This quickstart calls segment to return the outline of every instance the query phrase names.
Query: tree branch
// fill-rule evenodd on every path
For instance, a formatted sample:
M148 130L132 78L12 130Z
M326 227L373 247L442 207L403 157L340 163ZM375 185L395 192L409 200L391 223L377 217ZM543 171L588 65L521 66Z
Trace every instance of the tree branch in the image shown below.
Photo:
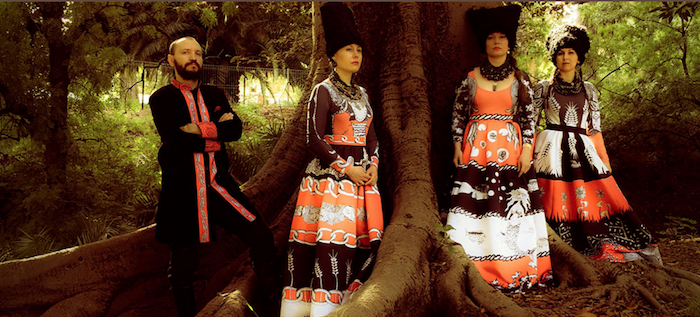
M599 84L600 84L609 76L615 72L621 69L623 66L628 65L629 65L629 62L625 62L625 63L619 66L614 70L610 72L601 79L598 83Z
M661 23L657 21L650 21L639 17L634 15L630 15L630 16L643 22L654 23L660 25L664 27L669 28L674 31L678 32L682 34L682 31L676 29L671 26Z
M15 137L11 136L7 134L4 133L0 135L2 138L3 139L11 139L16 141L19 142L20 140L19 136Z

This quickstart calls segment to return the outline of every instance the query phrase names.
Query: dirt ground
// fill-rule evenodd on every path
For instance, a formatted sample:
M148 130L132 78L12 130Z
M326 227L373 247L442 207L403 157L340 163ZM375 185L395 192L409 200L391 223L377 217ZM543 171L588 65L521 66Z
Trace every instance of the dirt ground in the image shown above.
M507 294L522 306L528 306L534 308L553 309L553 316L579 316L583 317L606 316L628 316L633 317L648 316L700 316L700 302L691 303L683 302L666 302L662 299L657 298L668 310L670 315L665 314L655 310L638 295L620 298L610 304L607 296L598 298L585 294L571 294L577 289L570 289L563 292L555 287L526 292L525 294ZM700 237L686 237L674 240L661 238L658 244L665 265L692 272L700 275ZM619 269L640 276L642 272L634 263L619 264ZM640 284L653 288L649 282L643 279L639 279Z

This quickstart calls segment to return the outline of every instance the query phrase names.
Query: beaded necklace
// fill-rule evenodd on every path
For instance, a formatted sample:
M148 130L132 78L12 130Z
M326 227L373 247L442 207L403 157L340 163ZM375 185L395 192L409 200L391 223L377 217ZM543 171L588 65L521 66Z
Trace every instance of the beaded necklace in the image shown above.
M577 69L573 81L570 83L565 81L560 77L560 73L558 69L555 72L554 78L552 84L555 91L562 95L572 95L580 93L583 89L583 81L581 77L580 72L577 65Z
M336 71L334 69L329 77L331 83L344 95L351 100L360 100L362 96L361 91L359 87L356 83L352 82L350 86L349 86L342 81Z
M479 66L481 75L485 78L493 82L493 90L496 91L497 82L501 81L507 78L513 72L513 68L510 55L508 55L504 63L497 67L492 65L487 58L482 59Z

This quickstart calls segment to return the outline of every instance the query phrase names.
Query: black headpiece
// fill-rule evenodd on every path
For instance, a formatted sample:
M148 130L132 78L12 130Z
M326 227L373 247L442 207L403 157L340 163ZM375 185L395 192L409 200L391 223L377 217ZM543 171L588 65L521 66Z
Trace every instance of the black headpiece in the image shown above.
M505 34L508 40L509 48L514 48L517 40L516 32L519 25L519 20L521 8L518 4L494 8L480 9L472 9L466 12L468 21L477 37L477 42L481 53L485 53L485 45L486 39L491 33L498 32Z
M341 48L351 44L356 44L360 46L364 46L361 38L356 26L351 9L342 3L326 3L320 8L326 41L326 51L329 58L331 57Z
M560 25L560 26L553 28L550 32L547 39L546 47L553 63L556 64L556 56L559 50L563 48L572 48L577 53L580 63L584 63L586 54L590 48L590 41L585 27L576 25Z

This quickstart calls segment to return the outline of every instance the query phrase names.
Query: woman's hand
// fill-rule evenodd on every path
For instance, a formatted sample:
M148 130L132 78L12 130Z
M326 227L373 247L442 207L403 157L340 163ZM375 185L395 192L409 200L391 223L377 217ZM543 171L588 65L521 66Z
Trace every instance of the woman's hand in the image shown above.
M187 133L199 135L201 135L201 130L200 130L198 125L194 123L189 123L179 128L181 129L181 130Z
M371 186L375 185L378 179L378 171L376 166L372 165L370 165L369 170L368 168L367 173L370 177L370 180L365 184Z
M531 163L532 151L532 145L530 144L524 144L519 158L517 167L519 172L518 175L519 177L528 172L531 167L532 161Z
M463 158L462 143L460 142L455 142L454 145L454 153L453 162L456 168L457 167L463 164Z
M365 185L371 178L371 177L362 167L358 166L350 166L352 167L348 167L345 174L357 185Z

